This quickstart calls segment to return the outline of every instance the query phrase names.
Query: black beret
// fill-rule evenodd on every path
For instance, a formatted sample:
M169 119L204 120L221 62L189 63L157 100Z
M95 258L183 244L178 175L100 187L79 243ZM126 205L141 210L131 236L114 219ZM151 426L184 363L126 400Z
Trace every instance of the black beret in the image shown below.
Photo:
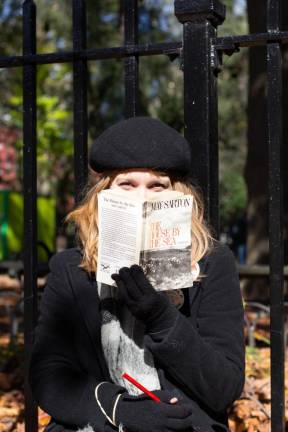
M107 129L95 140L90 149L89 160L90 167L97 172L114 169L141 168L148 168L176 172L181 175L185 175L189 173L191 164L190 146L186 139L174 129L159 120L148 117L133 117L121 121L113 125Z

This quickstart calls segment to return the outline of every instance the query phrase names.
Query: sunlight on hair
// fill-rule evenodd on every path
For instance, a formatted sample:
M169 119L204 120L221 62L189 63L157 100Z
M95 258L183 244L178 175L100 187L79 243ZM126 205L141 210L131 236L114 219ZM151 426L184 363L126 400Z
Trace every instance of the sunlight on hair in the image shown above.
M109 189L110 186L115 177L121 172L125 172L126 170L115 170L104 173L96 184L93 184L93 179L92 177L82 193L83 197L82 202L71 212L66 217L64 221L75 224L77 242L83 253L83 258L80 266L89 273L96 272L97 268L98 240L98 201L97 197L99 192L105 189ZM192 240L191 263L192 267L197 262L210 250L213 239L211 232L204 220L204 207L202 197L194 186L178 178L174 178L172 174L170 177L173 190L179 191L185 194L190 194L194 196L192 214ZM157 176L167 176L167 172L154 171L150 170Z

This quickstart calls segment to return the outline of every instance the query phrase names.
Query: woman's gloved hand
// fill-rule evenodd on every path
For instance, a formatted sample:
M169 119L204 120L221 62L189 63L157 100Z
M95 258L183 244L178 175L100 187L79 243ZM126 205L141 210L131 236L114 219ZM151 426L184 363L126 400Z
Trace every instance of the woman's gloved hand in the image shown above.
M192 422L193 416L192 409L190 404L181 400L176 403L170 403L170 400L176 395L170 390L156 390L152 392L162 400L158 403L145 394L137 396L131 396L126 392L122 394L116 408L116 424L118 427L120 422L124 426L124 430L131 432L168 432L179 431L183 432L187 429L192 430Z
M163 292L157 292L153 287L146 277L141 267L137 265L132 265L130 268L124 267L119 270L119 274L112 274L111 277L116 283L119 290L118 299L126 304L129 309L134 316L145 323L148 332L157 332L173 326L173 324L177 317L178 311L171 303L167 297Z

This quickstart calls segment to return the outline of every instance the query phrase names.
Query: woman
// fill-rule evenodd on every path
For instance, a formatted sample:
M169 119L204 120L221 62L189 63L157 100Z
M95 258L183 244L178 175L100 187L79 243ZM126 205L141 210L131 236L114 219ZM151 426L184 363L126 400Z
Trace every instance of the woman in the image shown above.
M35 400L53 418L46 431L93 431L106 432L120 430L131 432L202 431L228 431L227 407L241 394L244 382L244 360L243 309L237 273L233 256L229 249L213 239L203 219L203 206L198 192L187 180L191 162L190 148L186 140L172 128L157 120L146 117L137 117L119 122L106 130L93 144L90 154L90 166L96 172L101 173L101 178L94 186L90 185L80 206L66 217L76 225L79 246L56 254L50 261L50 272L41 303L41 313L36 331L30 370L30 381ZM177 190L194 195L191 271L196 273L200 268L200 275L192 287L174 292L157 293L148 281L140 267L136 265L122 269L113 276L117 286L113 287L96 283L98 227L97 222L97 193L106 188L122 189L134 196L150 197L167 190ZM122 378L121 373L128 372L162 399L158 404Z

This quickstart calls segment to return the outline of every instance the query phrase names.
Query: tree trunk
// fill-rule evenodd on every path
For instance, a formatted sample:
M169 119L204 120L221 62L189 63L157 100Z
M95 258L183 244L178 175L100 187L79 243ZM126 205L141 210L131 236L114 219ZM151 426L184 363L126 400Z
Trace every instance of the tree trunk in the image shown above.
M248 196L247 215L248 228L247 245L248 254L247 259L247 264L268 264L269 260L268 227L268 153L267 130L267 111L266 90L267 86L266 61L266 47L249 48L249 73L248 96L248 141L247 156L244 175L246 180ZM247 0L247 4L249 31L251 33L266 32L266 3L261 0ZM244 294L247 299L251 298L262 300L267 300L269 293L267 279L260 279L250 284L245 284ZM283 80L284 88L283 100L286 105L285 110L286 114L288 110L287 101L288 88L287 81L287 64L285 68L286 79ZM285 162L286 174L284 177L287 186L287 145L283 146L283 152L285 147L286 157L282 157L283 163L283 168ZM283 1L283 17L285 17L285 27L287 30L288 16L288 8ZM286 206L285 213L287 216L287 187L285 189L286 200L284 200ZM287 143L287 130L283 141Z

